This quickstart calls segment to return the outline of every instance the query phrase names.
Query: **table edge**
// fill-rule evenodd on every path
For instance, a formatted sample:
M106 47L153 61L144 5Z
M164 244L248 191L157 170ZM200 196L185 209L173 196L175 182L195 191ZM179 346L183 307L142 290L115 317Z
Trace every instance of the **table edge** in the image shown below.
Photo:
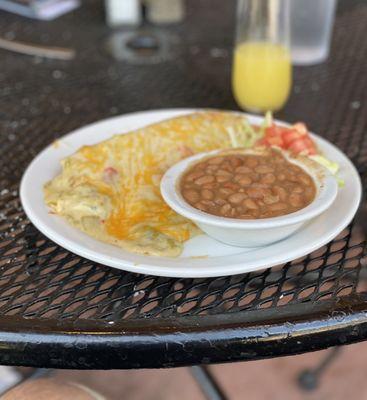
M273 309L252 310L218 315L197 316L163 319L122 320L120 323L66 320L62 322L54 320L22 320L20 324L16 317L2 317L0 325L0 365L18 365L49 368L102 369L157 368L252 360L297 354L360 341L367 339L367 293L346 298L345 303L342 299L324 301L314 304L308 302L277 308L276 316Z

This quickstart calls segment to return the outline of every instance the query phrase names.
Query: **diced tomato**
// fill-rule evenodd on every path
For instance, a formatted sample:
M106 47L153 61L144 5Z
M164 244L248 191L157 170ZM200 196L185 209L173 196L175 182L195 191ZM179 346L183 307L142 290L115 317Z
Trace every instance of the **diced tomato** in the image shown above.
M312 139L308 136L304 136L302 139L306 144L309 148L314 147L315 145Z
M287 146L287 147L294 141L301 138L302 137L298 131L291 129L287 129L289 130L284 131L282 135L282 138L284 142L285 146Z
M117 176L118 176L118 172L115 168L111 167L106 167L103 172L103 178L105 182L109 184L116 180Z
M289 145L289 150L297 154L298 154L302 152L308 154L310 149L306 141L302 138L303 139L298 139L292 142L290 146Z
M274 136L280 136L282 132L282 128L274 124L271 126L266 128L265 131L265 137Z
M104 173L108 175L114 175L118 173L118 172L115 168L111 167L107 167L104 169Z
M315 154L317 153L315 144L312 139L308 136L304 136L303 139L308 149L310 155Z
M298 122L292 126L292 128L302 135L307 135L308 133L308 131L306 125L304 123Z
M267 145L272 146L284 147L284 143L282 138L279 134L279 136L271 136L266 138L265 140Z
M286 150L292 151L297 154L301 153L310 155L317 153L316 145L311 138L308 133L306 125L302 123L295 123L292 127L288 127L278 126L274 124L266 129L265 132L264 137L258 141L258 144L268 146L277 146Z

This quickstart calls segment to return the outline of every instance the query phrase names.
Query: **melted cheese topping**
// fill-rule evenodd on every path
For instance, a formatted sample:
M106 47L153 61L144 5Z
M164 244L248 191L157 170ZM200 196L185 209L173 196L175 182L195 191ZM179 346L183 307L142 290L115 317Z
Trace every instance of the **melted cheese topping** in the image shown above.
M230 147L229 129L235 132L243 127L244 117L240 114L221 112L201 112L164 121L124 135L119 135L93 146L84 146L72 156L64 160L62 173L45 186L45 200L53 211L67 218L70 222L90 235L102 240L145 254L178 255L184 242L200 231L189 221L177 214L165 204L160 194L159 186L161 177L168 168L183 158L198 152Z

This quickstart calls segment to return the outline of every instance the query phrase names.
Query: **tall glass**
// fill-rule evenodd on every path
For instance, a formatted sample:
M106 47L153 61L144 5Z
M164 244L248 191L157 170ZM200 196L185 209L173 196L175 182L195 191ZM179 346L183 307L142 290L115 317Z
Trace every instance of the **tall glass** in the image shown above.
M238 0L236 35L232 75L232 86L235 99L241 108L255 112L276 111L283 107L288 98L290 92L292 77L289 36L289 0Z

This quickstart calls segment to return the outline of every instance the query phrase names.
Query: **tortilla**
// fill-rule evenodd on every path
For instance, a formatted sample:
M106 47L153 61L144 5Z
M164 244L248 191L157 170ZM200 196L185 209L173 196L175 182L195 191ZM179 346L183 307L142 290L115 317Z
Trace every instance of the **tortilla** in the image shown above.
M162 199L159 187L161 177L168 168L182 159L195 153L231 147L231 136L234 132L243 130L246 119L242 114L228 112L209 111L194 113L160 122L126 134L114 136L110 139L92 146L84 146L75 153L62 161L62 172L44 186L45 201L52 212L65 218L70 224L96 239L118 246L126 250L148 255L177 257L182 251L184 242L200 233L199 229L190 221L174 212Z

